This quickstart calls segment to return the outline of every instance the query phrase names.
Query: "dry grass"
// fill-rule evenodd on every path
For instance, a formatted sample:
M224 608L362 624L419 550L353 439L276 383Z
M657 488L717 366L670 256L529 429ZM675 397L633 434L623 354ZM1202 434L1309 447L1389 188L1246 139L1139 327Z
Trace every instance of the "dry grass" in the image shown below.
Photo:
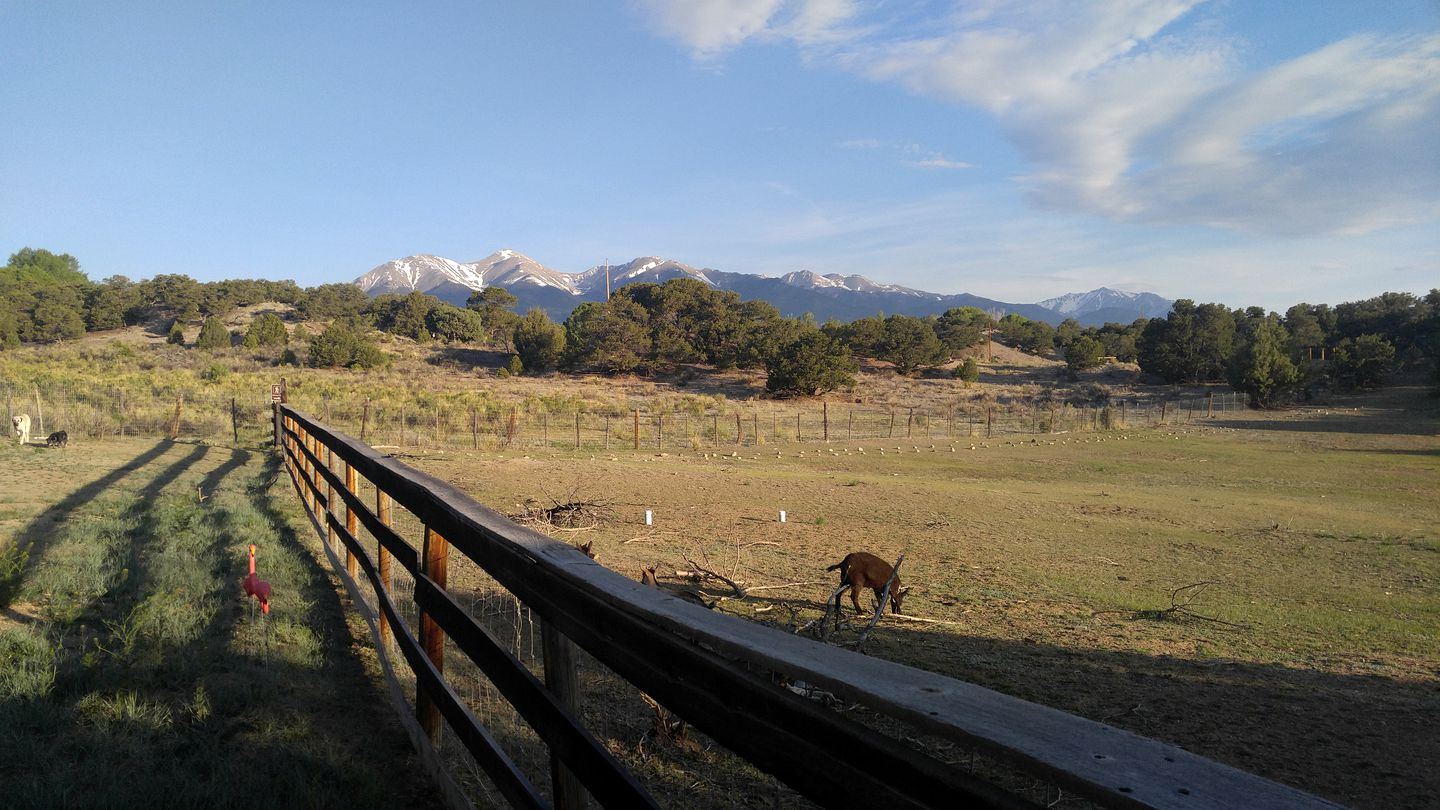
M872 444L790 447L777 455L630 452L594 459L562 453L450 453L418 457L411 462L467 489L484 503L507 512L549 488L610 500L618 522L587 532L603 563L632 576L651 564L679 585L694 559L751 587L780 586L721 602L722 610L791 628L816 617L833 586L823 569L851 550L867 549L891 558L906 551L907 611L942 624L883 621L867 652L959 677L1144 733L1356 806L1426 806L1440 785L1429 766L1440 750L1424 719L1440 708L1433 685L1440 676L1440 535L1437 421L1418 391L1409 390L1259 420L1243 415L1182 428L991 442L973 450ZM1177 587L1213 581L1187 613L1164 611ZM711 599L730 589L702 582Z

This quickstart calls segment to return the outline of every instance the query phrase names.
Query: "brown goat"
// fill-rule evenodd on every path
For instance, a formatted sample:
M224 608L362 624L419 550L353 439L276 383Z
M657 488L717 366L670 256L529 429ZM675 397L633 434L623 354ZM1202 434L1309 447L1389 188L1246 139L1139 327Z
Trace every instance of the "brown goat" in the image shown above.
M863 552L851 552L838 563L828 567L827 571L840 570L840 585L850 585L850 597L858 615L863 613L858 600L858 593L863 587L872 589L877 600L881 599L885 586L893 571L892 565L874 554ZM901 587L900 577L896 574L890 593L890 605L893 613L900 614L903 598L909 589ZM841 593L835 593L835 610L839 613Z

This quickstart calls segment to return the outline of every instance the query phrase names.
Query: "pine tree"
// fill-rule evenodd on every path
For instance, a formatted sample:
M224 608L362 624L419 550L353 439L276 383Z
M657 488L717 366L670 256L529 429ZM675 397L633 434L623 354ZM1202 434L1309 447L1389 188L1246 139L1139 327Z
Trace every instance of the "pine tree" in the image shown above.
M196 344L197 349L212 351L229 347L231 342L230 334L218 318L212 317L206 319L203 323Z

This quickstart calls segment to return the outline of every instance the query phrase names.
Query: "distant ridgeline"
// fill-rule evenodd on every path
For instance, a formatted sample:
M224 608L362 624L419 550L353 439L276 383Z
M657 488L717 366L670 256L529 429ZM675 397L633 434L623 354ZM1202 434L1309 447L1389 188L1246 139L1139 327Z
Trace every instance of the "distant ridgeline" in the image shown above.
M774 306L783 317L813 316L817 321L849 321L882 313L925 317L960 307L977 307L997 319L1012 314L1056 325L1071 317L1086 327L1166 315L1172 302L1153 294L1120 292L1106 288L1063 296L1036 304L1007 303L968 294L943 295L900 286L878 283L859 275L821 274L801 270L776 277L696 268L676 261L647 255L622 264L596 266L579 273L562 273L513 250L502 250L473 262L459 262L425 253L385 262L356 279L355 284L373 296L390 293L425 292L449 303L463 306L473 292L488 286L503 287L518 299L518 312L540 307L554 320L564 320L580 303L605 301L610 293L628 283L657 283L689 277L717 290L738 293L743 301L762 300Z
M363 369L387 364L391 357L373 340L376 330L415 340L481 345L513 354L501 373L533 373L556 369L605 373L660 372L689 364L765 369L768 389L778 396L812 396L852 385L860 357L887 362L898 374L935 373L940 366L966 384L976 380L977 347L995 339L1030 353L1063 361L1071 375L1111 361L1134 362L1156 382L1228 382L1257 406L1276 405L1323 384L1343 389L1375 387L1396 367L1435 369L1440 347L1440 289L1423 296L1397 292L1335 306L1298 303L1281 315L1255 307L1234 311L1221 304L1155 300L1102 289L1021 307L1036 317L1004 309L1013 306L967 296L939 296L849 277L796 273L777 279L696 269L655 258L563 276L509 250L468 266L427 256L389 262L356 281L301 289L293 281L237 280L202 283L183 275L161 275L138 283L117 275L91 283L72 256L25 248L0 269L0 350L74 339L92 331L142 324L175 344L213 353L250 353L276 362ZM1117 312L1116 300L1163 309L1163 314L1086 326L1077 315ZM221 321L235 309L267 302L289 305L248 320L232 333ZM564 321L557 324L533 296L542 293L566 304ZM800 300L831 302L837 311L863 314L815 319L826 310L808 305L797 315ZM907 303L929 314L874 313L880 301ZM291 341L295 321L315 321L303 341ZM747 292L768 289L781 303Z

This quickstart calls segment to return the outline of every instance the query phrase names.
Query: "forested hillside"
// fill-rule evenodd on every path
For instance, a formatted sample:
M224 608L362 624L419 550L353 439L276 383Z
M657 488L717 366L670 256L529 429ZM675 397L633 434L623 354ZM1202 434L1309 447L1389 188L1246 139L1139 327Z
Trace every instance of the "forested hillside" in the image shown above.
M1425 369L1434 375L1440 350L1440 289L1421 297L1399 292L1337 305L1298 303L1281 314L1254 307L1233 310L1221 304L1178 300L1167 317L1085 328L1072 318L1057 326L1011 314L996 322L980 308L958 307L933 318L880 314L847 322L782 317L776 307L687 278L622 286L608 301L584 303L559 324L538 309L516 313L516 298L497 286L474 292L462 308L422 293L369 296L350 283L301 288L292 281L249 279L203 282L170 273L137 282L118 275L92 282L73 256L24 247L0 271L0 350L74 339L88 332L140 325L198 350L274 347L275 362L327 367L374 368L389 361L373 337L380 331L417 341L480 345L512 354L504 374L560 372L657 374L689 364L766 370L769 391L776 396L810 396L848 387L860 357L887 362L901 375L944 372L974 380L974 358L984 359L987 342L996 340L1034 354L1064 359L1070 375L1110 362L1134 362L1156 383L1228 382L1259 408L1282 404L1323 385L1346 390L1377 387L1396 368ZM222 321L231 311L265 302L287 305L282 313L265 313L233 332Z

